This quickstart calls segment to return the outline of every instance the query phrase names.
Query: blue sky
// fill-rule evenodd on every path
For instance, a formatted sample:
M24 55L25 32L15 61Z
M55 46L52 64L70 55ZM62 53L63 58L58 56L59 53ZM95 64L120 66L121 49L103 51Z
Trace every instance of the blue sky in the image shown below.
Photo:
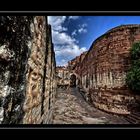
M140 24L140 16L49 16L48 19L49 24L53 25L52 26L52 33L53 41L55 49L56 59L56 64L59 65L66 65L68 61L74 58L79 55L83 52L88 50L90 47L93 41L100 36L112 28L113 28L120 25L133 24Z

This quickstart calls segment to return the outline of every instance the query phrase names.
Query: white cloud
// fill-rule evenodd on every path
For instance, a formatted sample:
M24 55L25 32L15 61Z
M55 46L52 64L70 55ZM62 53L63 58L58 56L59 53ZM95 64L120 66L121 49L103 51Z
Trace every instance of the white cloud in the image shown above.
M84 27L82 28L87 27L87 25L85 22L84 24L80 25L78 26L80 27Z
M71 19L75 20L80 18L80 16L69 16L69 19Z
M79 32L79 34L86 33L87 33L87 28L86 30L87 24L83 23L85 24L82 24L78 26L79 28L74 30L74 31L70 34L74 37L78 35Z
M86 33L87 31L87 29L81 28L77 30L79 31L77 32L82 33Z
M55 53L56 57L57 65L66 65L68 61L76 57L77 56L79 56L82 52L86 51L86 49L85 47L81 47L76 43L80 42L73 37L75 36L77 31L75 29L75 34L73 31L73 35L69 35L67 32L67 28L63 26L63 25L66 20L66 16L49 16L48 19L49 24L51 24L52 28L52 38L54 45L55 49ZM75 19L73 20L80 18L77 16L69 16L69 19ZM82 27L84 30L85 26L86 25L81 25L79 29ZM81 32L83 32L82 30Z
M62 65L60 66L66 66L67 64L67 60L65 59L60 59L57 64L58 66Z
M72 45L58 46L56 47L59 49L56 49L56 56L62 56L66 57L73 58L80 55L82 52L86 51L86 48L84 47L80 48L79 46L75 44L70 44Z
M83 52L88 50L84 47L80 48L78 47L80 46L72 44L71 46L69 45L60 46L56 46L57 49L55 50L56 54L56 58L58 59L57 64L57 65L61 65L66 66L68 61L69 61L76 57L77 56L78 56Z
M67 28L62 26L62 25L65 21L66 20L66 16L48 16L48 23L51 24L53 30L58 31L67 31Z
M83 23L85 24L79 25L78 33L79 31L80 35L82 33L86 33L87 31L86 26L87 28L87 24Z
M78 35L77 34L77 30L74 30L71 35L74 36Z
M65 32L52 31L53 41L54 44L58 45L59 44L63 45L66 44L64 45L68 44L69 44L69 45L74 43L76 40L70 36Z

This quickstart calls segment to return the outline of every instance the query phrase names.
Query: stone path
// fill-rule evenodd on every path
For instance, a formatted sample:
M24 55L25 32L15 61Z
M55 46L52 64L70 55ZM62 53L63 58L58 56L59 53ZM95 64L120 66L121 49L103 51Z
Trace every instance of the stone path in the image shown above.
M122 118L115 115L109 114L105 112L99 110L95 108L91 105L86 102L83 98L81 94L78 92L76 88L70 88L69 90L59 89L57 90L57 94L56 101L54 107L54 113L53 120L53 124L129 124L127 121Z

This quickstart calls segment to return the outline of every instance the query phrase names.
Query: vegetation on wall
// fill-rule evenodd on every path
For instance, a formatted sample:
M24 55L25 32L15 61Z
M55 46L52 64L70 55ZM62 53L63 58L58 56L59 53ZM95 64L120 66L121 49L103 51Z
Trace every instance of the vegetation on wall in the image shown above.
M131 64L130 69L127 73L126 78L126 82L129 88L134 91L139 92L140 90L140 42L136 42L138 43L134 43L130 51L131 60Z

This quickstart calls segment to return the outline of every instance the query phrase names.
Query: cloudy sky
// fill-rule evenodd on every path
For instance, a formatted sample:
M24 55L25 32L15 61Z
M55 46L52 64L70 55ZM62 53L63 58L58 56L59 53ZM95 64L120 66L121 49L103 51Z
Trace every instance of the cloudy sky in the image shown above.
M114 27L121 25L128 24L140 24L140 16L49 16L48 19L49 24L53 25L52 26L52 34L54 46L55 50L56 60L57 65L66 65L68 61L74 58L79 55L83 52L89 49L93 41L98 37L103 34L107 31Z

